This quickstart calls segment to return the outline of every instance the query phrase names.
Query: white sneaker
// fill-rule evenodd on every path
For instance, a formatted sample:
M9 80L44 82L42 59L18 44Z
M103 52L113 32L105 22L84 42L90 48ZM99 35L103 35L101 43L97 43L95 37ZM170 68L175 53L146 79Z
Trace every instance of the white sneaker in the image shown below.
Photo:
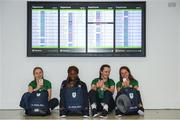
M64 118L66 117L66 115L62 115L59 117Z
M87 115L83 115L83 118L89 118L89 116Z
M101 114L100 118L107 119L109 117L107 116L102 116Z
M144 112L142 110L138 110L138 112L137 113L142 116L144 116Z
M119 114L116 116L120 117L123 115Z

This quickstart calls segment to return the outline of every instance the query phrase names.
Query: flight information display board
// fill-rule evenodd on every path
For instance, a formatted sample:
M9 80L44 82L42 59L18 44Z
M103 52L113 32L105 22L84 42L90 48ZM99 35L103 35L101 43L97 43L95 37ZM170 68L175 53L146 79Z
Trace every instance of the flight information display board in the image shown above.
M75 56L80 57L124 57L145 57L146 53L146 48L145 44L146 38L145 33L145 14L146 2L32 2L28 1L27 8L27 56L31 57L36 56L43 56L48 57L55 56L66 57L71 57Z

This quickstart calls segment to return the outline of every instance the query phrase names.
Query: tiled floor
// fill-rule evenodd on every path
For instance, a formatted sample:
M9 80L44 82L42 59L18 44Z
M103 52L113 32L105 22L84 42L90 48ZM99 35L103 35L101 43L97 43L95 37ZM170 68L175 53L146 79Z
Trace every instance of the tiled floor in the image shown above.
M47 116L28 116L24 115L24 114L23 110L0 110L0 119L4 119L5 120L9 119L24 120L31 120L29 119L38 120L42 119L55 120L66 120L71 119L76 120L92 120L90 119L97 120L103 120L105 119L97 118L99 117L95 118L90 117L88 118L84 118L80 116L69 116L65 118L61 118L60 119L58 110L54 110L51 115ZM124 120L122 119L129 120L161 120L165 119L166 120L180 120L180 110L145 110L145 114L142 118L142 116L137 116L131 115L133 116L128 116L118 117L113 114L115 113L111 113L108 117L107 119L116 120Z

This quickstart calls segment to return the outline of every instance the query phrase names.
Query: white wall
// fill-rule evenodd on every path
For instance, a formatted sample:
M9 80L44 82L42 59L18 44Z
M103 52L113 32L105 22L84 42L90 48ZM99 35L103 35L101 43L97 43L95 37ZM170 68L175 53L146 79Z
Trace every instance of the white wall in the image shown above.
M26 57L26 27L27 21L26 16L26 1L22 0L15 0L17 1L9 0L3 0L3 15L0 15L3 19L3 25L0 21L3 30L2 34L3 38L2 43L2 54L0 54L0 58L2 58L3 65L0 69L2 71L1 86L0 91L2 91L2 102L0 106L0 109L14 109L18 108L20 98L23 93L27 90L27 86L29 82L33 79L32 73L32 69L36 66L40 66L44 68L45 76L48 79L52 81L53 89L53 96L58 98L60 85L62 80L66 78L66 71L69 65L77 65L80 70L80 77L84 82L85 80L88 86L89 86L92 79L98 76L99 67L103 64L106 63L110 64L112 68L111 76L117 83L118 79L118 70L120 66L125 65L129 66L135 78L139 80L145 109L150 109L173 108L180 108L180 106L176 106L179 104L180 93L178 96L176 91L178 91L180 86L179 84L180 76L178 76L178 57L180 56L177 51L178 51L178 26L179 22L177 18L178 14L178 6L174 8L168 8L168 2L173 0L148 0L147 3L147 32L147 57L143 58L96 58L91 57L87 58L79 57L57 57L53 58L43 57ZM175 2L179 0L174 0Z
M0 66L1 66L0 69L0 83L3 83L2 82L2 77L1 79L2 75L2 64L1 64L2 62L2 53L1 55L2 49L1 50L2 46L2 3L0 0ZM1 91L3 90L0 90L0 109L2 104L1 102L2 98L1 100ZM0 84L0 87L1 89L1 85L3 84Z
M178 58L179 56L178 63L178 72L180 72L180 46L179 48L180 44L180 34L178 34ZM179 10L178 15L178 21L180 21L180 2L179 0L177 5L178 7L178 12ZM180 22L178 22L178 33L180 33ZM178 99L180 100L180 87L178 87L178 91L179 97ZM178 85L180 85L180 74L178 77ZM180 106L180 105L179 104L179 106Z
M147 82L148 80L149 84L144 83L146 84L142 87L145 89L149 88L148 92L144 92L144 99L148 98L147 102L148 106L151 105L147 108L156 108L157 106L160 108L171 108L172 102L174 102L173 106L176 108L179 107L177 103L178 102L176 97L178 96L177 93L179 85L177 84L178 82L178 59L178 52L177 54L178 48L178 31L177 24L179 23L177 19L177 15L178 11L176 7L174 8L168 8L168 2L171 2L172 0L161 1L163 0L156 1L154 0L155 1L148 1L147 4L147 32L146 30L147 36L147 51L149 51L149 55L146 56L150 56L148 58L149 62L148 64L149 68L147 73L151 75L146 82ZM152 98L149 99L150 95ZM150 91L151 88L151 93Z

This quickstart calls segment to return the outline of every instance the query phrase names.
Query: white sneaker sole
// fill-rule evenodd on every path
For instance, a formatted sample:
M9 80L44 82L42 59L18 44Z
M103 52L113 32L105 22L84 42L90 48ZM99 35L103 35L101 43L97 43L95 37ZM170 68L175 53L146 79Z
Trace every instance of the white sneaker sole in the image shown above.
M141 116L144 116L144 112L140 110L138 110L138 114Z
M85 115L83 115L83 118L89 118L89 116Z
M100 118L105 118L105 119L109 117L107 116L100 116Z
M116 116L121 117L123 115L118 115Z
M98 113L94 115L93 114L93 118L97 117L99 114Z
M64 118L67 117L65 116L67 115L63 115L59 117Z

